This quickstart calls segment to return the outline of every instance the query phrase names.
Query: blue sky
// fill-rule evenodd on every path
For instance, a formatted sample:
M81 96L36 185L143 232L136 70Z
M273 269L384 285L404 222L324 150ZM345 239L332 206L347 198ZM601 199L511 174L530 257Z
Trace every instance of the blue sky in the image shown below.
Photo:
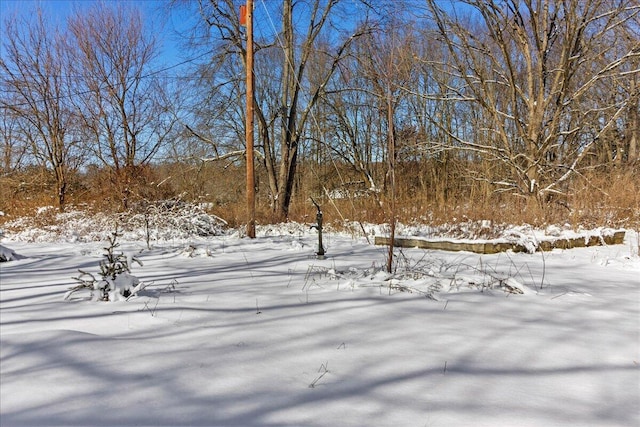
M156 35L161 46L163 54L160 61L163 65L170 66L182 62L186 57L178 45L176 33L185 23L185 17L174 14L168 16L164 8L167 0L119 0L136 6L144 13L145 24L152 24L157 31ZM4 26L4 21L9 18L15 13L22 14L31 12L39 6L57 24L64 25L65 20L74 10L88 7L95 3L93 0L0 0L0 25Z
M107 2L124 2L138 7L144 15L145 24L153 26L162 52L158 67L169 67L181 63L197 54L180 48L180 40L176 33L190 28L200 16L189 16L195 11L173 10L169 15L166 8L167 0L103 0ZM29 13L39 6L52 18L53 22L63 25L67 16L78 8L86 8L94 4L96 0L0 0L0 25L3 25L4 20L16 13ZM257 38L272 38L279 23L279 17L273 17L267 9L271 5L268 0L255 0L256 18L254 29ZM452 7L459 3L455 0L443 0L443 5ZM358 16L358 8L346 7L354 16ZM241 4L241 0L237 0L237 4Z
M194 21L201 19L198 15L192 16L194 11L179 10L175 9L169 14L166 7L168 0L104 0L108 3L117 1L136 6L141 10L144 15L145 25L152 25L157 30L156 35L161 46L162 53L157 66L161 68L174 66L194 57L199 57L198 53L190 52L181 47L181 41L177 33L192 28ZM86 8L94 4L97 0L0 0L0 25L4 24L4 20L16 13L20 14L29 13L40 6L54 22L63 25L68 15L78 8ZM279 18L270 16L266 8L269 1L255 0L256 16L261 16L253 26L257 36L271 37L277 30L273 27L279 25ZM241 4L240 0L236 3Z
M11 13L16 11L19 13L32 11L38 6L47 12L55 19L62 23L68 15L78 8L82 9L91 6L96 1L90 0L0 0L0 13L3 19ZM147 17L156 20L165 20L165 16L159 12L167 1L159 0L120 0L117 2L134 5L140 8ZM107 3L115 1L113 0L107 0Z

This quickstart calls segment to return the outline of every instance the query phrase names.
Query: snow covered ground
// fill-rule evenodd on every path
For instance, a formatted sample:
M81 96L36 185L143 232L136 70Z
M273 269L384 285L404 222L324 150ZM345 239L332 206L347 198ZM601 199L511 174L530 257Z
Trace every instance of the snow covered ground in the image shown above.
M623 245L551 251L546 253L481 255L405 249L398 251L398 270L392 277L382 272L388 248L372 246L361 236L325 233L326 260L315 259L317 236L300 228L264 228L256 240L230 235L157 242L148 250L146 242L122 240L123 251L136 253L143 264L131 272L148 286L129 301L90 302L88 293L77 292L63 300L79 269L96 272L106 244L98 242L24 242L6 238L1 242L23 258L0 264L0 426L518 426L640 426L640 263L635 232L629 231Z

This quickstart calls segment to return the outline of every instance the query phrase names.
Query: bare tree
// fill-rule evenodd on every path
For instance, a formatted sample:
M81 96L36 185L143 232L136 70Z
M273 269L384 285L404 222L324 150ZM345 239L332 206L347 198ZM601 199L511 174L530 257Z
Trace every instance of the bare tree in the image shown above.
M104 3L98 3L89 9L76 12L68 21L69 30L74 35L75 59L75 73L79 78L78 91L85 95L77 98L77 111L88 134L95 143L94 155L111 170L113 183L120 193L122 205L126 208L135 181L141 178L140 168L150 163L161 147L175 123L175 116L167 104L166 87L160 75L151 69L158 51L156 40L145 30L139 9L121 4L112 7Z
M435 0L426 1L439 35L449 49L450 62L444 65L459 84L448 87L447 99L453 102L470 102L478 105L483 117L475 125L475 139L462 139L459 134L451 135L466 149L480 153L484 157L505 164L508 175L493 181L497 187L536 199L540 205L553 194L563 194L563 185L583 167L587 158L603 136L629 107L629 98L615 100L605 105L594 105L587 102L595 86L601 82L617 78L631 78L640 70L622 71L624 66L637 59L640 54L640 43L637 39L618 55L612 55L610 36L615 29L628 25L640 12L640 5L630 5L627 1L579 0L556 1L552 0L465 0L461 2L474 10L465 20L444 10L441 3Z
M53 172L56 184L55 195L59 209L64 210L68 188L69 173L72 163L74 144L72 139L73 117L70 106L69 73L65 65L64 40L58 29L49 25L41 9L37 9L33 14L23 18L9 17L4 21L4 56L0 58L1 82L3 94L0 98L1 105L6 121L10 116L17 120L24 142L29 142L33 159Z
M4 113L0 118L0 176L7 176L18 170L22 165L23 167L25 158L26 160L28 147L24 137L21 133L20 124L20 119L13 111L8 108L4 108ZM5 101L11 104L19 103L20 101L16 100L12 102L7 98Z
M396 214L396 169L398 150L398 133L396 129L400 104L407 94L406 87L408 83L412 78L416 62L413 57L414 48L413 29L411 25L403 25L395 14L389 21L383 30L372 34L366 39L365 46L370 53L361 57L361 72L371 81L372 93L377 102L378 110L385 113L386 123L387 177L386 181L389 192L389 203L390 243L387 262L387 271L392 272L393 254L393 249L395 238Z
M349 50L349 54L341 64L335 77L323 92L322 103L325 109L324 116L327 123L324 133L324 143L338 163L348 164L361 178L366 188L375 193L383 188L383 183L379 182L375 173L375 165L385 161L387 150L387 136L381 134L381 123L386 117L380 85L376 77L372 76L371 51L377 52L381 47L376 45L375 37L373 33L354 42Z
M270 40L263 36L256 39L256 79L255 114L258 130L258 147L261 151L261 162L265 168L275 216L282 221L287 218L294 187L300 147L306 141L308 128L314 107L354 38L361 33L354 28L348 31L335 31L332 38L323 38L323 34L340 20L335 16L343 0L314 0L307 2L298 2L291 0L282 0L278 12L273 8L261 11L260 15L265 17L265 24L270 25L276 21L273 16L280 15L280 27ZM246 49L235 3L231 0L199 0L199 10L214 42L217 53L227 55L230 64L236 64L238 55L244 62ZM325 67L313 69L313 76L310 76L310 63L322 63ZM262 76L258 70L265 69L265 63L269 64L267 76ZM328 60L316 62L317 56L323 56ZM263 97L267 92L271 95Z
M624 152L628 163L637 163L640 159L640 71L640 55L636 55L633 59L628 62L623 69L622 78L618 82L623 90L623 96L628 97L628 106L625 119L624 140ZM622 48L628 50L639 49L638 44L638 40L640 40L640 13L638 13L628 26L619 29L616 35L616 43L620 44Z

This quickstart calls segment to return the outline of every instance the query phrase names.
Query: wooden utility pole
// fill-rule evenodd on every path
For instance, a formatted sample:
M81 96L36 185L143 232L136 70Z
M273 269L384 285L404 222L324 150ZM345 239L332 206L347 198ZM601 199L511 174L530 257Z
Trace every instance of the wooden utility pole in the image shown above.
M253 0L246 0L246 4L245 8L241 8L241 21L246 27L246 116L245 120L246 154L246 180L248 220L246 231L247 236L251 238L255 238L255 180L254 154L254 133L253 129L254 109L254 76L253 55L254 51L253 36Z

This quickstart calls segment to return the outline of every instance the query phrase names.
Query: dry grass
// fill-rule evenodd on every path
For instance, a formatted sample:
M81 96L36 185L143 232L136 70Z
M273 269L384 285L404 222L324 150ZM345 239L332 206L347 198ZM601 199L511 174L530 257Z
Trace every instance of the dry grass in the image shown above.
M434 225L465 221L489 220L494 223L527 224L542 226L549 224L567 224L592 228L600 226L640 229L640 165L594 171L588 176L577 177L570 183L567 197L552 199L542 207L533 200L510 194L494 192L487 183L464 176L465 166L433 162L428 164L407 164L399 167L396 218L403 223L421 222ZM127 187L129 208L139 202L177 198L191 202L205 202L210 212L226 220L232 228L247 222L244 165L209 163L198 165L180 164L164 165L138 171ZM346 167L300 165L300 174L290 208L289 220L305 223L315 223L316 210L310 200L311 196L322 204L326 223L338 224L352 221L383 223L390 221L390 198L383 187L377 192L367 191L362 175ZM22 216L34 215L38 208L56 205L55 182L46 171L34 169L0 178L0 210L5 213L0 222ZM67 198L69 205L89 206L102 211L117 211L122 209L123 192L107 171L93 170L87 174L72 177ZM264 171L259 169L257 175L258 184L256 214L257 223L264 224L275 222ZM384 182L384 165L374 172L377 182ZM339 189L345 197L328 197Z

